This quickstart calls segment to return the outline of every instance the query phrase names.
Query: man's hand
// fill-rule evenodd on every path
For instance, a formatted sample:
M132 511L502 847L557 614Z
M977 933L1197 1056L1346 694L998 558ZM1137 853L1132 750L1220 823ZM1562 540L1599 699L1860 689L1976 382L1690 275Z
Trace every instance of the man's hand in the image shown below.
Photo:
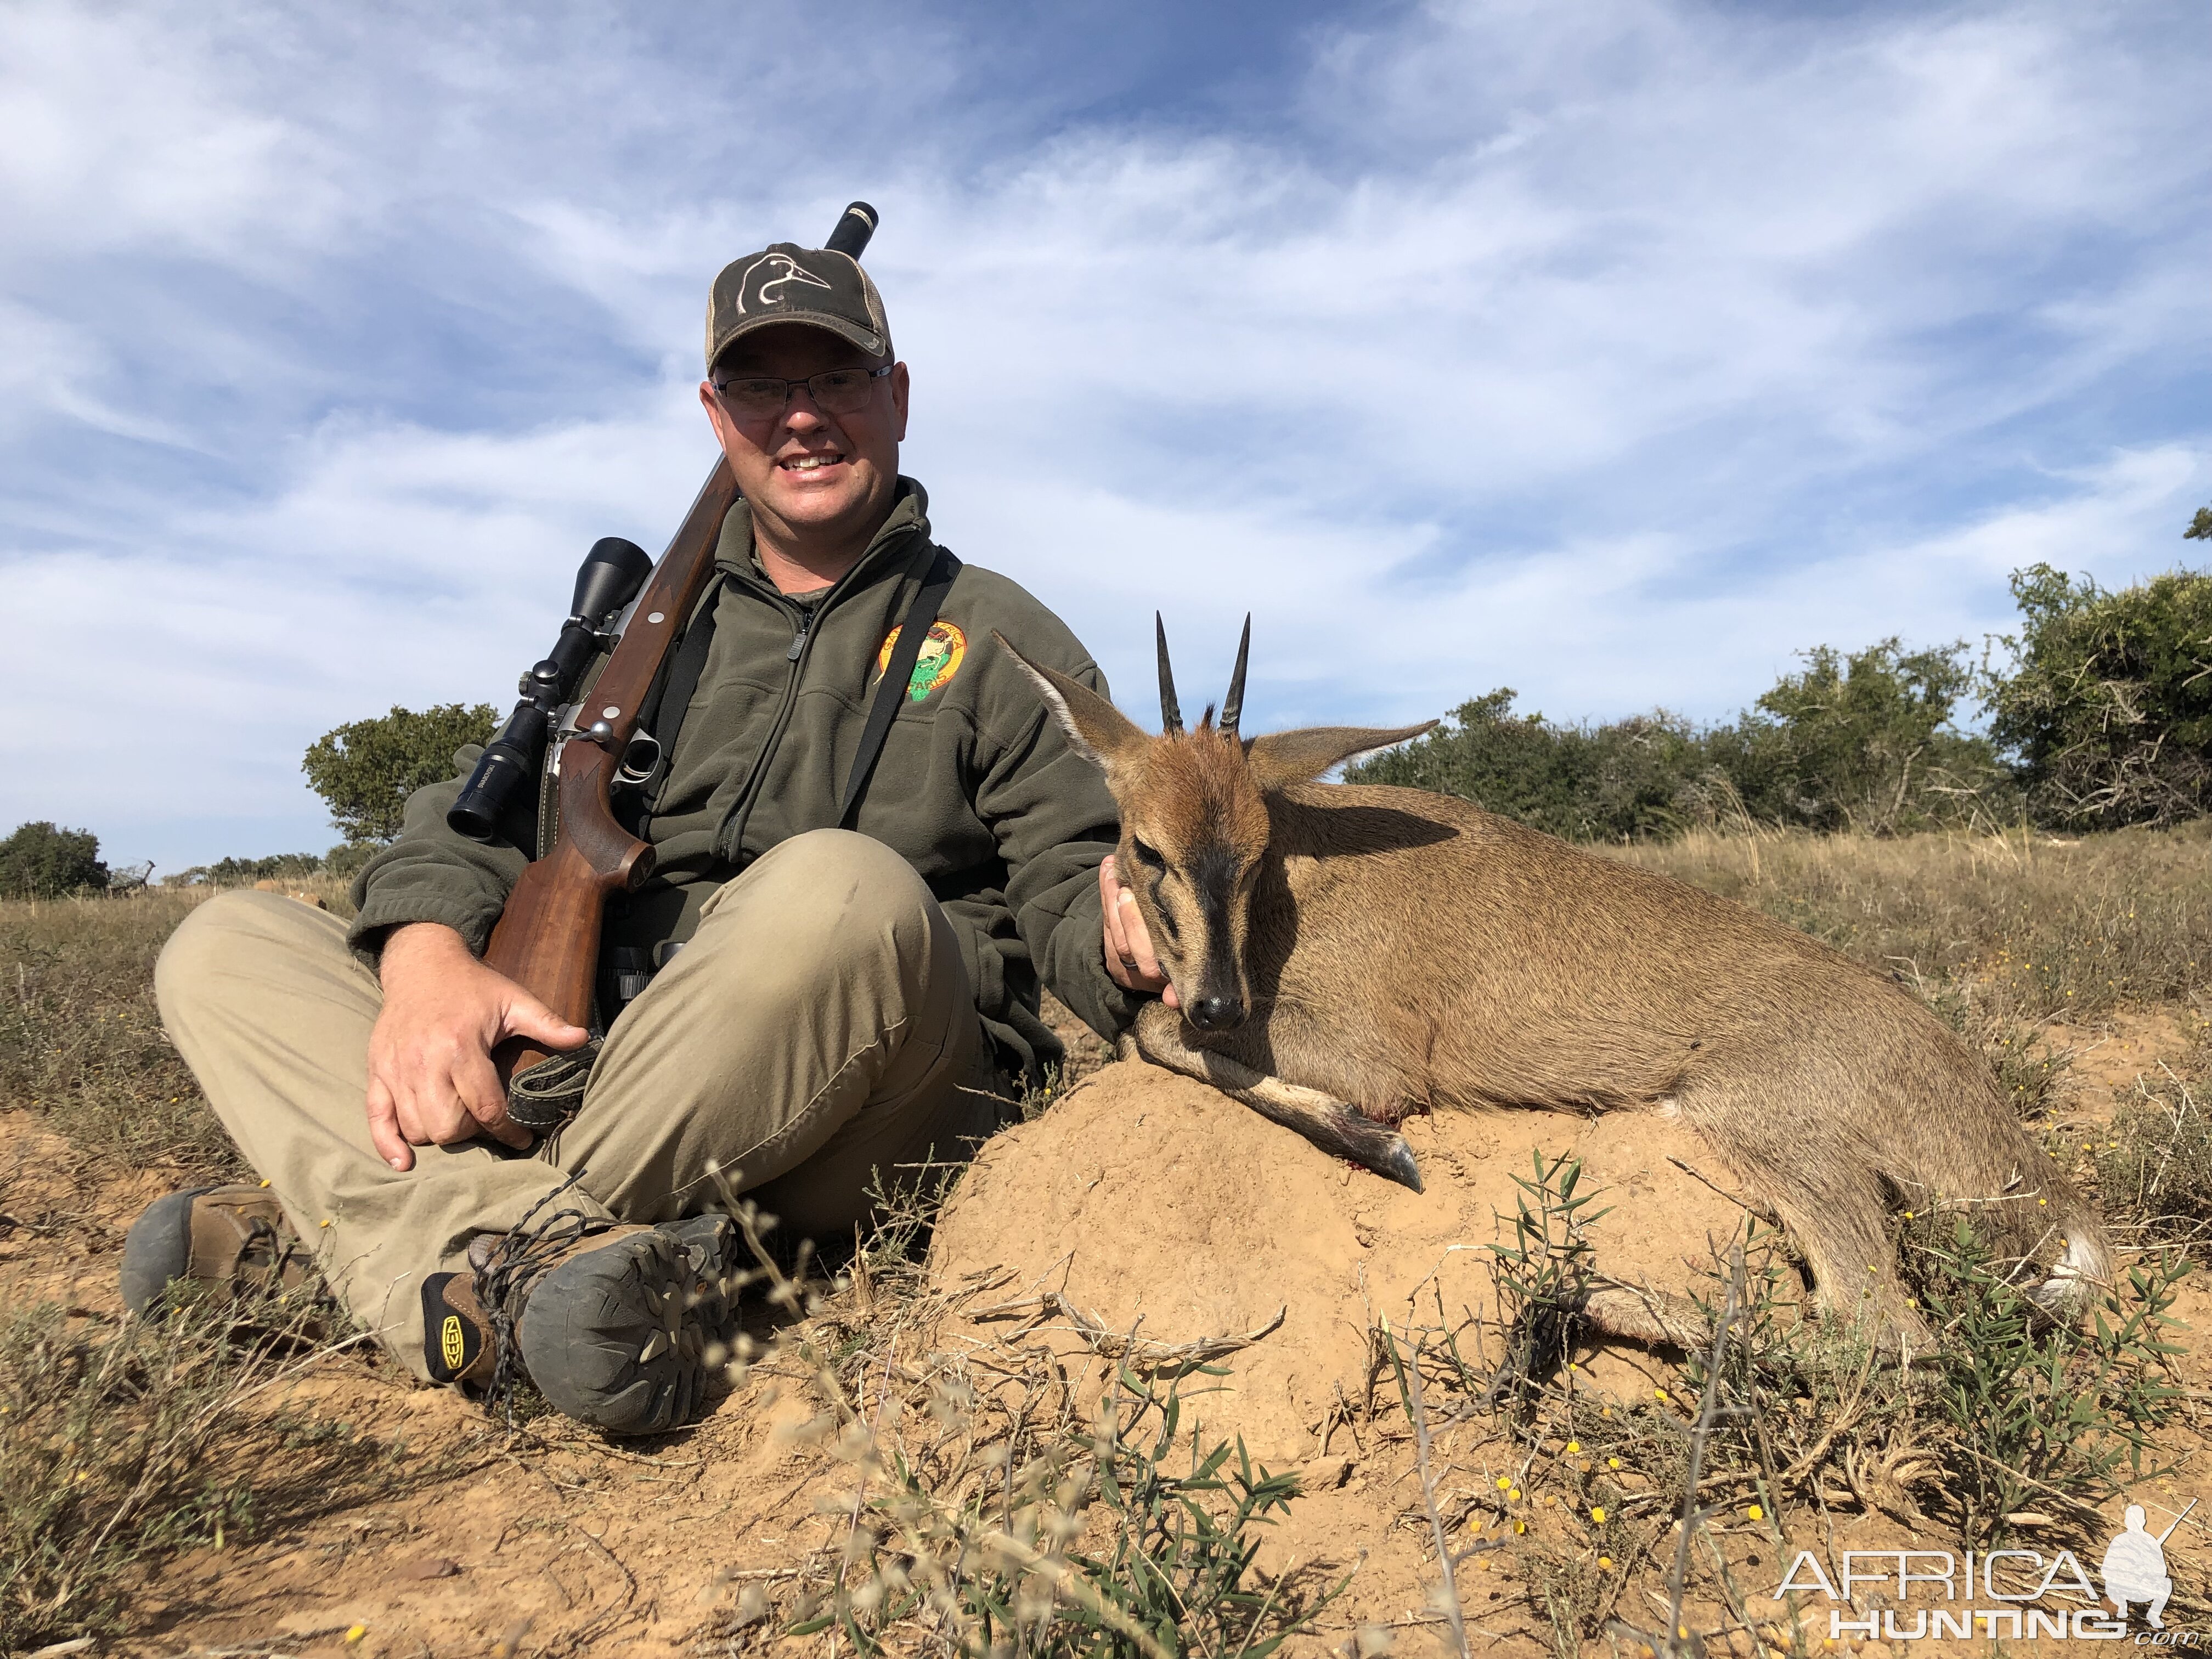
M1168 1007L1180 1007L1176 991L1161 969L1151 946L1149 935L1133 895L1117 880L1115 858L1109 854L1101 863L1099 873L1103 921L1103 954L1109 975L1121 987L1134 992L1159 994Z
M493 1048L510 1036L522 1036L557 1052L586 1042L589 1032L562 1022L526 990L477 960L457 931L437 923L413 923L396 928L386 936L380 970L385 1000L369 1042L367 1111L373 1143L392 1168L404 1171L414 1165L413 1145L453 1145L487 1133L518 1150L532 1144L532 1133L508 1121L507 1095L489 1056Z

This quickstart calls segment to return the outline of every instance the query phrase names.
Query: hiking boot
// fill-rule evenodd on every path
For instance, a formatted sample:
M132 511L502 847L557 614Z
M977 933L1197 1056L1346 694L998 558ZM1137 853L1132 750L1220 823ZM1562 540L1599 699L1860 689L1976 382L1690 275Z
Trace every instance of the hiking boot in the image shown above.
M273 1192L266 1186L240 1183L173 1192L149 1205L127 1232L120 1273L123 1298L129 1311L140 1316L157 1307L169 1285L185 1279L225 1282L238 1290L253 1285L277 1291L291 1291L312 1281L313 1264L285 1220Z
M655 1226L604 1224L566 1211L533 1234L524 1228L472 1242L470 1273L440 1273L424 1280L425 1356L432 1380L475 1386L497 1397L511 1387L517 1364L550 1405L566 1415L617 1435L658 1433L694 1419L703 1407L709 1376L708 1346L727 1341L735 1328L735 1299L726 1286L735 1270L738 1231L727 1215L712 1214Z

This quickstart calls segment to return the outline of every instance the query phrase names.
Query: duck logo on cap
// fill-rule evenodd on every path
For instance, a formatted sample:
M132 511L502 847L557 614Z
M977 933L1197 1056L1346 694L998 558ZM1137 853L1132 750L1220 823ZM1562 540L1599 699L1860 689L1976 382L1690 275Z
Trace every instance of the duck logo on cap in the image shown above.
M764 309L791 302L773 292L788 284L796 283L830 291L832 283L803 266L796 258L787 253L769 252L746 268L738 285L737 307L740 313L748 313L756 307Z

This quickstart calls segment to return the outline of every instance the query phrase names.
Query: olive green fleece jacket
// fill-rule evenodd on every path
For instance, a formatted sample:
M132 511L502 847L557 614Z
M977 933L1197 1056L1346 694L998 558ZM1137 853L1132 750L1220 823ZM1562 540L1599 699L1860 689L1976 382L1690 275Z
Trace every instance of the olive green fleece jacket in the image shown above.
M1093 1029L1109 1036L1132 1019L1137 1002L1105 974L1097 867L1118 839L1116 809L1096 766L1075 752L1023 672L990 639L998 629L1030 655L1106 694L1104 678L1067 627L1012 580L964 563L945 601L887 736L853 827L896 850L923 878L956 927L979 1012L1010 1068L1031 1073L1060 1061L1061 1047L1037 1016L1040 980ZM657 851L654 877L608 908L607 943L638 946L689 936L705 899L737 870L789 836L834 824L891 630L900 624L934 556L922 488L902 477L892 511L857 565L811 607L785 598L763 579L753 554L750 514L742 501L726 518L718 549L713 641L662 781L637 828ZM448 830L444 817L477 752L457 755L461 775L410 797L402 836L359 874L351 943L370 957L390 927L422 920L453 926L480 955L538 831L529 813L504 827L509 838L481 844Z

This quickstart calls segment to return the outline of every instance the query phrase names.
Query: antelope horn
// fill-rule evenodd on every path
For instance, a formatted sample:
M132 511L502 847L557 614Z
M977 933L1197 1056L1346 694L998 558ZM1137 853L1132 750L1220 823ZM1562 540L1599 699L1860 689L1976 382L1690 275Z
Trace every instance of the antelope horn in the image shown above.
M1174 684L1164 624L1159 612L1156 611L1156 630L1163 728L1164 733L1175 733L1182 732L1182 723L1177 696Z
M1222 707L1219 721L1219 730L1234 741L1238 736L1238 725L1243 697L1249 649L1251 617L1249 612L1245 619L1238 651L1229 688Z

